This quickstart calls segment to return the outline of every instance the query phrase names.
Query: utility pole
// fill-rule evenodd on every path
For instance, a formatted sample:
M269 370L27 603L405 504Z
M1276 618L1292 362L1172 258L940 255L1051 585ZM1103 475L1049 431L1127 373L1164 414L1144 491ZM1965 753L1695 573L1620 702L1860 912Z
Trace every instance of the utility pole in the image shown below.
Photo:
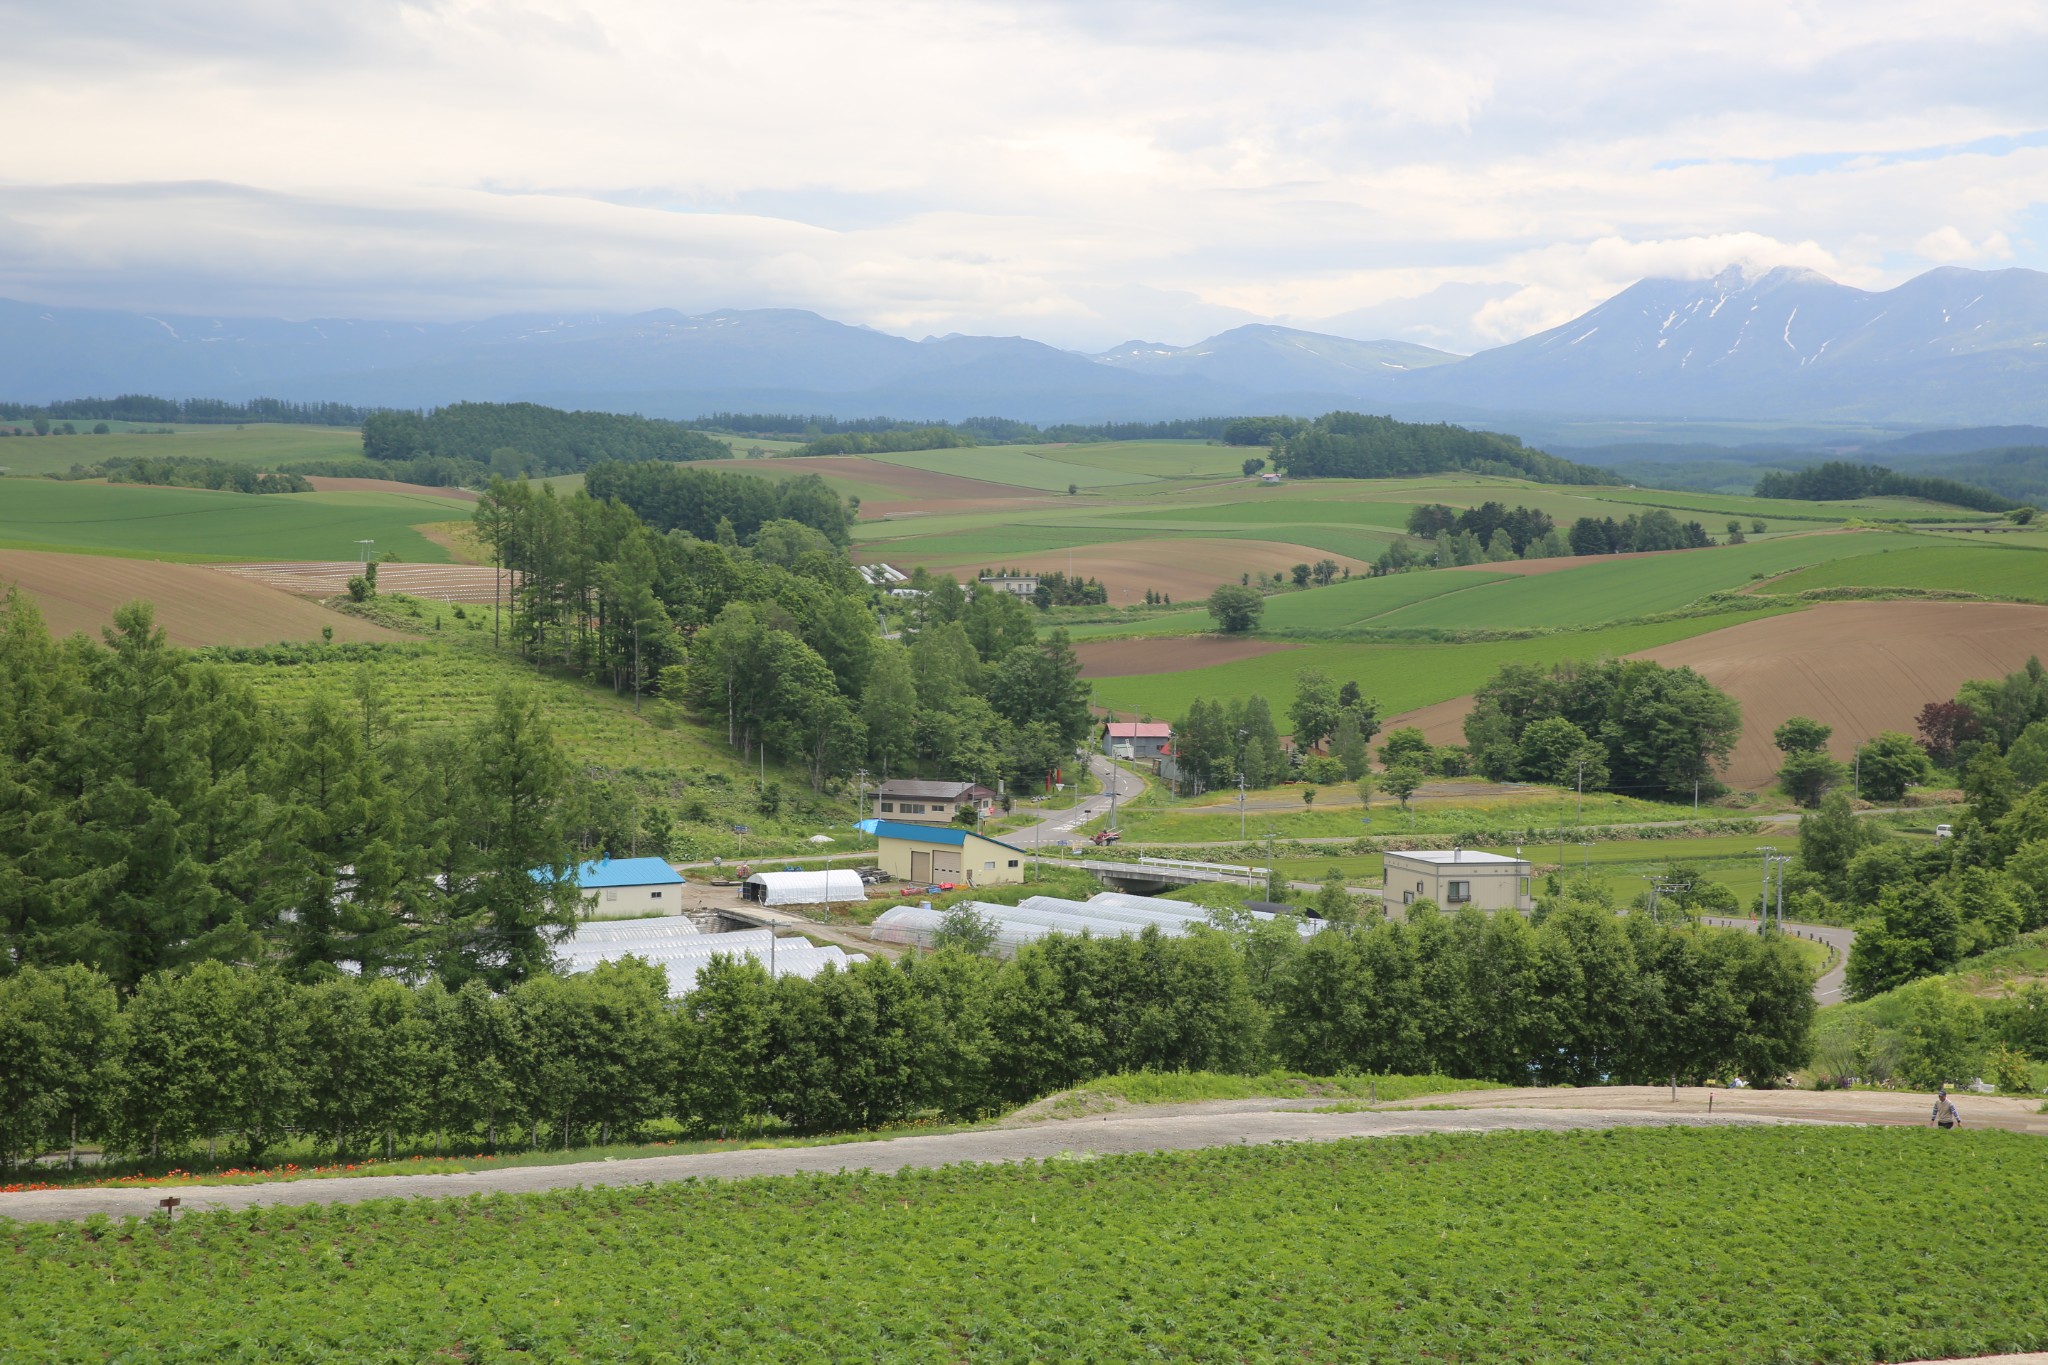
M865 820L865 801L864 794L865 782L868 772L864 767L856 771L857 783L857 818Z
M1861 801L1860 788L1860 758L1863 745L1860 741L1856 747L1854 755L1852 789L1855 799Z
M1238 777L1238 781L1240 816L1240 841L1244 842L1246 837L1245 776L1241 768Z
M375 544L374 539L360 539L354 542L363 547L361 554L361 562L366 568L368 563L369 548Z
M1770 903L1770 885L1772 858L1776 853L1775 846L1757 846L1753 851L1759 852L1763 857L1763 878L1760 893L1759 910L1758 915L1760 924L1768 918Z
M1693 785L1693 814L1696 820L1699 812L1699 795L1700 785L1697 779Z
M1584 761L1582 757L1577 764L1577 806L1575 814L1575 823L1582 824L1583 812L1583 777Z
M1784 895L1783 877L1784 865L1794 860L1792 855L1779 855L1774 860L1777 864L1776 917L1777 932L1782 935L1784 931L1783 913L1784 909L1783 899Z

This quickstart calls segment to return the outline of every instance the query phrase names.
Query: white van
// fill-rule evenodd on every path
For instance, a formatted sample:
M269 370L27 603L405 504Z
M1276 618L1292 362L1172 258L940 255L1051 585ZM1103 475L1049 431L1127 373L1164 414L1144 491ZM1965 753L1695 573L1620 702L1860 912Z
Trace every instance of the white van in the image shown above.
M1935 826L1935 839L1940 840L1949 838L1953 836L1953 828L1951 824L1942 823Z

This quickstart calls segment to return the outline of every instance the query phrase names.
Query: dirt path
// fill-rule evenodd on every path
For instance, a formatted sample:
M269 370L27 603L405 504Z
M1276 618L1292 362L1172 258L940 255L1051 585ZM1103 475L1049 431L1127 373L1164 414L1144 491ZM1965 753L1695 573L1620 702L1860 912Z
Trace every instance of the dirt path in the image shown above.
M1256 1144L1511 1130L1568 1131L1616 1127L1831 1123L1925 1124L1927 1097L1911 1094L1714 1091L1650 1087L1619 1087L1587 1090L1504 1090L1429 1097L1347 1113L1309 1112L1326 1101L1265 1099L1119 1108L1074 1119L1041 1118L959 1132L816 1147L719 1152L439 1175L365 1177L240 1186L188 1186L176 1191L186 1210L246 1208L257 1205L329 1204L395 1197L434 1197L857 1170L885 1172L975 1162L1003 1162ZM149 1215L164 1192L158 1189L86 1189L0 1194L0 1216L29 1221ZM2048 1116L2033 1116L2026 1101L1964 1099L1965 1123L2048 1135Z

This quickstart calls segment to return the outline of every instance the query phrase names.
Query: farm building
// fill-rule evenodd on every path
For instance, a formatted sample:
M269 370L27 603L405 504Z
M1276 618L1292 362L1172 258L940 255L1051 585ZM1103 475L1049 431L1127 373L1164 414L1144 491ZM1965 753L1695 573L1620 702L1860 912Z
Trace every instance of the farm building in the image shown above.
M888 875L921 884L964 884L978 886L1022 883L1024 850L976 834L962 827L931 827L870 818L857 826L878 840L877 865Z
M1209 922L1210 911L1196 904L1105 891L1084 902L1046 896L1029 897L1014 906L969 901L974 911L994 927L996 950L1007 955L1021 945L1053 934L1134 937L1151 928L1168 937L1181 935ZM872 934L879 941L930 948L946 914L927 905L899 905L884 912L873 922ZM1302 922L1297 931L1306 936L1318 931L1314 923ZM1274 915L1254 913L1255 918L1271 920Z
M1110 722L1105 725L1103 752L1112 757L1142 760L1158 759L1168 751L1172 738L1172 726L1164 722Z
M992 813L996 793L976 783L897 779L884 782L876 789L877 814L898 821L920 823L947 823L964 806L971 806L981 817Z
M716 957L751 958L774 976L812 977L829 965L844 968L866 959L860 954L849 955L836 946L815 947L801 938L775 939L771 930L761 929L729 933L703 933L687 918L673 917L582 926L557 949L557 963L565 973L588 971L600 964L633 955L667 972L670 997L679 998L693 988L698 973Z
M988 575L979 578L979 582L984 586L1020 597L1029 598L1036 594L1040 581L1037 575Z
M886 562L868 565L855 565L856 570L868 585L883 588L893 588L906 584L910 577Z
M651 857L620 859L600 859L581 863L567 879L582 891L581 917L588 919L625 918L676 911L679 906L679 888L685 880L664 859ZM535 871L536 880L547 880L545 872Z
M857 872L849 869L755 872L742 883L741 889L744 900L768 906L791 905L812 905L865 900L864 887Z
M1426 899L1450 911L1469 905L1485 910L1513 909L1526 912L1535 908L1531 889L1532 865L1523 859L1477 851L1475 850L1389 852L1384 855L1386 903L1406 905Z

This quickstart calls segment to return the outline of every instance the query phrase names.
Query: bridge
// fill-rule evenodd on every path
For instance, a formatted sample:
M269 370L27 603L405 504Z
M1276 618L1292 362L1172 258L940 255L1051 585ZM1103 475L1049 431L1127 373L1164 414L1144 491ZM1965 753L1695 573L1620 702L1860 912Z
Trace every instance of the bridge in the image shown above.
M1086 871L1115 890L1144 894L1204 883L1229 883L1264 889L1269 872L1264 868L1142 857L1134 861L1118 861L1095 859L1058 859L1062 865Z

